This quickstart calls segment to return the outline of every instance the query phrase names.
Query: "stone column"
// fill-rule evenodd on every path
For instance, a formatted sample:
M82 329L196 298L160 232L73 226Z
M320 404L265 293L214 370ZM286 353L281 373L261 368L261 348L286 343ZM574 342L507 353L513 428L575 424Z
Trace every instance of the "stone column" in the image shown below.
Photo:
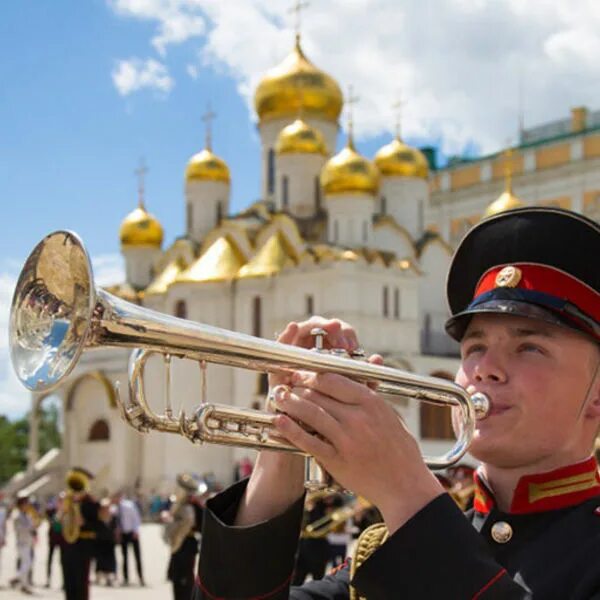
M29 424L28 467L28 471L32 471L39 458L39 411L41 399L38 395L32 394L31 397L31 409L29 415Z

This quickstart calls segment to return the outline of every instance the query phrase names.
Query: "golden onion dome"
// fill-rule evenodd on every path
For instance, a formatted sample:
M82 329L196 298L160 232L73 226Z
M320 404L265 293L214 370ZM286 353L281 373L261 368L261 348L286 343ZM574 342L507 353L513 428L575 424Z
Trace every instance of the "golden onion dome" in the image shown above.
M489 205L486 209L483 216L485 218L510 210L523 207L524 203L513 194L511 190L507 190L502 193L500 197Z
M320 179L325 195L355 193L375 195L379 187L379 172L372 162L358 153L355 149L351 138L344 149L329 160L322 169Z
M149 246L160 247L163 240L163 229L157 218L147 212L142 203L137 208L127 215L121 224L119 233L120 241L123 246Z
M295 121L284 128L279 134L276 145L276 152L280 154L290 153L317 154L327 155L326 145L323 137L317 129L309 125L301 119L296 119Z
M207 147L200 152L192 156L188 162L185 174L186 181L218 181L228 183L230 182L230 172L227 164Z
M336 122L340 114L343 103L343 96L340 88L333 78L313 65L304 55L297 35L294 49L279 65L268 71L259 84L256 90L254 99L256 111L261 121L266 121L279 118L293 118L301 111L304 115Z
M429 173L429 165L427 159L420 150L411 147L406 144L397 136L393 141L382 147L375 155L374 160L377 167L383 176L416 177L426 179Z

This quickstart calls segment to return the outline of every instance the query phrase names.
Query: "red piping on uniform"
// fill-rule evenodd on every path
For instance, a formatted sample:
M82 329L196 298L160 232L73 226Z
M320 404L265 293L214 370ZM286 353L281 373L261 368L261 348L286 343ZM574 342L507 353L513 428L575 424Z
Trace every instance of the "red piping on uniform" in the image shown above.
M256 596L251 596L247 597L247 600L263 600L268 598L279 592L286 587L290 583L292 575L290 574L283 583L276 588L272 591L265 594L260 595ZM199 575L196 575L196 581L197 585L201 588L202 592L211 600L227 600L227 598L213 595L203 585Z
M493 585L497 581L504 575L507 574L507 570L503 568L482 588L472 597L472 600L475 600L481 597L483 593Z

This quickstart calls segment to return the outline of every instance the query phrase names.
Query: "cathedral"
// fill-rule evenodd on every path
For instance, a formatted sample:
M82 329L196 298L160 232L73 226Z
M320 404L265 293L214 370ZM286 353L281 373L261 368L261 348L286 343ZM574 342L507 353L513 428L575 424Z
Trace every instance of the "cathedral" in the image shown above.
M298 35L290 54L264 76L253 95L261 144L261 199L238 214L230 214L229 197L232 174L227 164L213 151L209 126L205 146L185 165L186 230L168 247L163 246L163 229L158 218L147 210L142 192L137 207L123 219L119 232L127 279L107 291L150 309L215 326L272 339L290 320L302 320L313 314L339 318L353 324L367 353L380 352L387 365L424 375L452 378L458 364L458 347L443 331L448 312L445 297L445 276L453 250L468 228L484 217L517 206L535 204L562 206L600 219L600 114L576 107L569 118L522 131L517 145L505 151L475 159L453 159L439 169L433 148L415 149L404 142L399 133L370 158L356 151L350 117L342 150L336 154L344 97L336 80L308 60ZM254 453L246 449L212 445L195 446L180 436L154 432L141 434L124 425L118 413L115 384L120 381L120 394L127 394L127 350L107 348L88 351L64 385L56 393L63 410L64 434L62 447L40 458L37 449L37 415L45 397L32 397L29 471L17 480L30 491L49 492L61 486L63 472L74 463L96 473L96 488L171 491L177 473L184 471L211 476L224 485L231 481L235 462ZM261 408L267 386L265 374L209 364L205 389L206 402ZM454 443L448 411L406 400L399 409L427 456L443 454ZM174 409L192 413L203 398L199 364L174 358L170 381ZM163 410L166 380L163 360L158 356L151 359L144 377L149 401L158 413Z

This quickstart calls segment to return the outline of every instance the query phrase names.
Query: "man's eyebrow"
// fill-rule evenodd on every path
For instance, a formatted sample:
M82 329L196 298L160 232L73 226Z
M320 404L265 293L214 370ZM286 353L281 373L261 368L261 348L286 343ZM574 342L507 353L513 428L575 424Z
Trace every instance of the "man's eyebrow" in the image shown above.
M540 327L522 328L524 327L512 328L509 330L511 335L514 337L518 337L541 336L551 338L556 337L554 332L549 328L542 326L538 326Z
M462 337L461 343L470 339L481 339L485 337L485 332L481 329L474 329L469 331Z

